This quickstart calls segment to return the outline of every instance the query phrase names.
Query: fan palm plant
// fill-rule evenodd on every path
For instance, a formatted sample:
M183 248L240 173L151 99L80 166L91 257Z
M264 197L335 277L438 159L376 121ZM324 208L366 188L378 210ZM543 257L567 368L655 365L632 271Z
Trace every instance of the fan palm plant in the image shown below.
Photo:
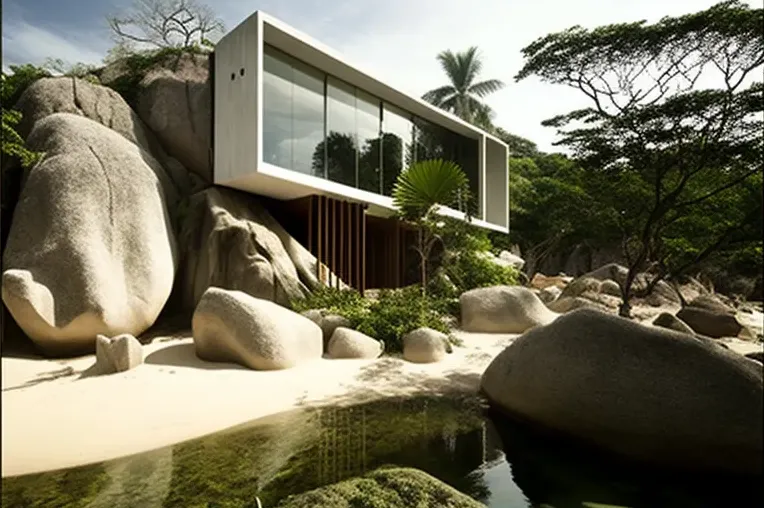
M435 215L439 206L451 206L455 208L468 202L470 197L468 178L461 168L454 162L440 159L417 161L399 175L393 190L393 201L401 218L415 224L418 229L418 244L417 251L420 257L420 273L423 293L426 293L427 277L427 263L432 248L439 239ZM467 206L461 207L470 210Z
M491 127L492 109L482 101L486 96L503 88L505 83L495 78L477 82L482 66L478 48L473 46L462 52L454 52L447 50L438 54L437 58L451 83L432 90L423 95L423 99L440 108L453 113L464 120L486 128Z

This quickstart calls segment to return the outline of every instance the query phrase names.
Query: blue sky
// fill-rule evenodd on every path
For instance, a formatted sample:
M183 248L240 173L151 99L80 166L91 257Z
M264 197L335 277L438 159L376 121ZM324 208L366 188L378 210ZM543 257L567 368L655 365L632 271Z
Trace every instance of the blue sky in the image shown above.
M521 48L539 37L577 24L587 27L644 19L655 21L666 15L674 16L706 9L718 0L575 0L208 0L228 28L232 28L254 11L263 10L341 52L352 63L359 63L378 77L402 90L417 96L444 83L444 76L435 59L436 54L443 49L461 50L476 44L482 51L484 77L502 79L508 86L487 100L496 112L495 123L512 132L535 141L541 149L550 150L556 137L554 129L541 127L542 120L587 104L577 92L562 87L543 84L532 78L514 84L513 77L522 66ZM3 0L2 48L3 66L18 63L42 63L47 56L71 62L99 63L113 44L105 18L129 8L133 0ZM749 4L756 5L758 0L748 0Z

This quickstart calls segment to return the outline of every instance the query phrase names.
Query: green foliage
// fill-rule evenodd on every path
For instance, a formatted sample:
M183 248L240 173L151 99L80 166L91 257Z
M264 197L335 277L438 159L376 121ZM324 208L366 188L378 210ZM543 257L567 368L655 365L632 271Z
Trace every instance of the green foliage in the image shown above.
M31 66L10 66L14 74L7 75L4 71L0 78L0 95L2 99L2 154L3 180L5 180L5 171L8 166L8 159L17 159L25 169L34 165L41 158L42 154L33 152L26 148L25 142L15 129L21 120L22 116L20 112L10 109L6 109L6 106L15 103L26 88L35 80L43 75L38 68Z
M535 157L540 155L537 145L532 141L517 135L511 133L499 127L494 130L495 135L509 146L510 157L517 158Z
M16 104L25 90L33 83L41 78L51 76L50 72L44 68L28 64L22 65L13 65L9 66L11 73L7 74L3 71L2 96L2 101L3 109L10 109Z
M377 300L366 299L353 289L340 289L327 287L319 288L305 298L291 302L294 310L300 312L311 309L323 309L330 313L341 315L350 320L351 327L376 339L384 341L386 352L402 352L402 336L418 327L429 327L447 334L450 330L443 320L445 308L444 302L433 297L424 296L417 286L395 289L381 289Z
M762 212L756 200L734 200L742 187L753 185L764 169L764 85L759 81L764 60L764 41L761 37L764 9L754 8L737 1L726 1L701 12L662 20L651 25L644 22L609 25L590 30L577 27L542 37L523 49L526 62L516 77L517 81L533 75L548 83L561 84L577 89L591 101L591 106L546 120L545 125L556 127L562 137L559 143L572 148L586 178L576 183L605 208L606 224L617 223L632 273L657 262L660 277L682 274L740 237L746 223ZM546 191L569 196L576 214L587 197L563 186L546 182ZM720 88L699 89L699 77L715 74ZM724 217L725 205L735 210ZM545 199L541 192L529 199Z
M467 176L457 164L451 161L438 159L416 162L410 166L399 175L393 191L393 203L405 219L412 220L418 220L424 217L434 206L441 205L459 208L459 204L469 200L469 184Z
M450 331L443 319L443 315L437 301L431 297L423 295L418 287L412 286L394 290L382 289L377 300L372 302L367 313L362 314L358 320L355 316L348 317L352 320L356 318L355 328L359 331L384 342L386 351L391 352L402 352L403 347L402 340L403 335L420 327L428 327L449 335Z
M80 62L71 64L61 59L47 58L43 67L52 71L58 75L79 78L94 84L100 84L100 80L96 74L98 69L97 66Z
M517 269L496 264L487 256L480 252L467 252L457 256L445 266L445 272L458 289L458 294L471 289L501 285L517 285L519 280L519 273Z
M409 468L387 467L369 473L362 477L350 479L340 483L291 497L279 504L279 508L303 508L323 506L341 508L390 508L406 506L428 508L447 506L454 508L479 508L483 505L423 472Z
M316 289L303 299L296 299L291 302L292 309L297 312L301 312L312 309L323 309L331 313L341 315L349 318L359 315L368 311L370 300L365 299L359 292L352 288L342 289L323 286Z
M486 96L503 88L504 83L496 79L491 79L475 83L482 67L482 63L477 47L470 47L466 51L454 53L448 49L438 54L437 58L449 80L449 84L430 91L423 95L423 99L438 107L451 112L466 121L487 129L492 129L491 119L493 115L491 108L482 101Z
M184 56L207 55L209 51L198 46L180 47L170 47L152 50L132 51L120 45L120 50L112 56L114 61L111 65L119 66L119 75L114 79L103 84L118 92L129 104L135 104L140 83L150 70L160 66L175 69Z

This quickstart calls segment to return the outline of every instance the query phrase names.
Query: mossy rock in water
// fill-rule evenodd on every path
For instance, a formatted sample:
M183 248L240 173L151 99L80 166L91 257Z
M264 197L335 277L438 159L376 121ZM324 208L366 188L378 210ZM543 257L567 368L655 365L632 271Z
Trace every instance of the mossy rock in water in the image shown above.
M400 507L423 508L485 508L482 504L422 471L409 468L383 468L361 477L351 479L332 485L287 498L277 506L281 508L311 508L321 506L337 508L395 508Z

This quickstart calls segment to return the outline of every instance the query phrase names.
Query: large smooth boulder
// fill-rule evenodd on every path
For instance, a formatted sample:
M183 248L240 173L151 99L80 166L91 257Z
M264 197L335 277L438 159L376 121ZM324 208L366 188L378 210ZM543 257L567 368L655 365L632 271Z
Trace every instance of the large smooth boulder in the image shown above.
M333 333L327 347L327 351L330 357L336 359L371 359L379 357L382 354L384 347L383 343L358 331L343 327L337 327Z
M321 329L309 319L272 302L254 297L240 291L231 291L212 287L205 292L192 318L192 331L197 356L204 361L235 363L257 370L273 370L289 368L309 360L321 358L323 353L323 345Z
M493 286L495 287L479 288L465 292L460 296L461 318L461 325L462 329L469 332L488 333L521 333L533 327L547 324L553 321L558 315L550 311L532 291L524 287L516 286Z
M677 313L677 317L686 323L696 332L702 335L715 338L728 337L737 337L740 332L743 328L734 315L726 313L721 313L698 307L686 306Z
M415 469L391 467L379 469L360 477L351 478L338 483L288 497L279 504L279 508L315 508L319 507L344 508L370 507L379 508L486 508L482 504L422 471Z
M622 294L620 285L615 281L611 279L606 279L601 282L600 289L600 293L608 295L617 297L621 297L621 293Z
M652 322L653 325L692 335L695 335L694 330L680 319L669 313L664 312L658 315Z
M16 322L45 354L67 355L94 351L96 335L113 336L127 333L137 336L154 323L171 292L176 264L176 246L159 174L163 169L151 155L119 134L85 117L57 112L38 121L27 142L30 149L47 153L44 160L29 172L17 205L3 259L2 298Z
M547 307L554 312L560 314L571 312L571 311L583 308L608 312L608 309L601 305L600 305L589 299L581 297L575 297L563 296L558 299L547 304Z
M176 193L185 194L202 185L198 178L191 176L178 160L168 156L154 134L146 126L137 114L118 93L110 88L72 77L41 78L28 87L14 108L23 114L18 131L24 139L28 136L37 122L54 113L70 113L88 118L116 132L154 157L163 166L165 175L158 175L169 203L173 206L177 199Z
M593 278L584 276L575 279L563 289L560 298L568 297L573 298L581 296L587 293L597 294L600 292L602 283L600 280Z
M342 316L325 312L324 310L318 309L311 309L300 313L304 316L310 319L318 325L322 329L325 351L328 346L330 340L335 330L340 327L350 328L351 324L350 320Z
M559 287L552 285L538 291L537 295L543 303L548 304L556 300L560 297L562 291Z
M504 262L509 266L519 269L522 269L525 264L525 260L519 256L510 252L506 250L504 250L499 253L498 259Z
M188 53L149 70L139 85L136 107L139 116L157 136L168 154L176 158L188 169L207 182L213 182L211 150L212 104L208 56Z
M661 279L654 287L651 293L644 298L645 302L654 306L672 306L679 305L681 301L676 291L666 282ZM589 278L603 281L609 279L616 282L620 287L624 287L628 274L628 268L616 263L609 263L582 276L582 278ZM653 276L644 273L637 273L632 284L632 291L636 292L646 288Z
M136 338L129 334L125 334L110 338L99 334L96 339L96 364L95 369L98 374L109 374L123 372L135 368L143 363L143 353L142 346Z
M443 359L445 355L453 351L446 335L433 329L425 327L421 327L410 332L404 335L402 339L403 345L403 356L405 360L415 363L430 363L437 362Z
M213 187L191 196L181 231L181 249L184 254L179 272L179 290L184 307L189 310L195 308L206 289L212 287L242 291L254 297L271 300L288 307L290 301L302 298L322 284L317 277L317 260L312 254L287 233L254 196L241 192L217 187Z
M686 334L643 325L615 316L588 310L579 310L561 317L551 324L528 331L496 357L482 375L481 389L495 407L509 414L633 459L670 466L728 471L761 475L763 448L761 427L764 416L764 379L761 366L733 352L713 346Z
M703 294L693 299L687 306L704 309L708 311L720 314L728 314L735 315L736 310L722 301L719 297L713 294Z

